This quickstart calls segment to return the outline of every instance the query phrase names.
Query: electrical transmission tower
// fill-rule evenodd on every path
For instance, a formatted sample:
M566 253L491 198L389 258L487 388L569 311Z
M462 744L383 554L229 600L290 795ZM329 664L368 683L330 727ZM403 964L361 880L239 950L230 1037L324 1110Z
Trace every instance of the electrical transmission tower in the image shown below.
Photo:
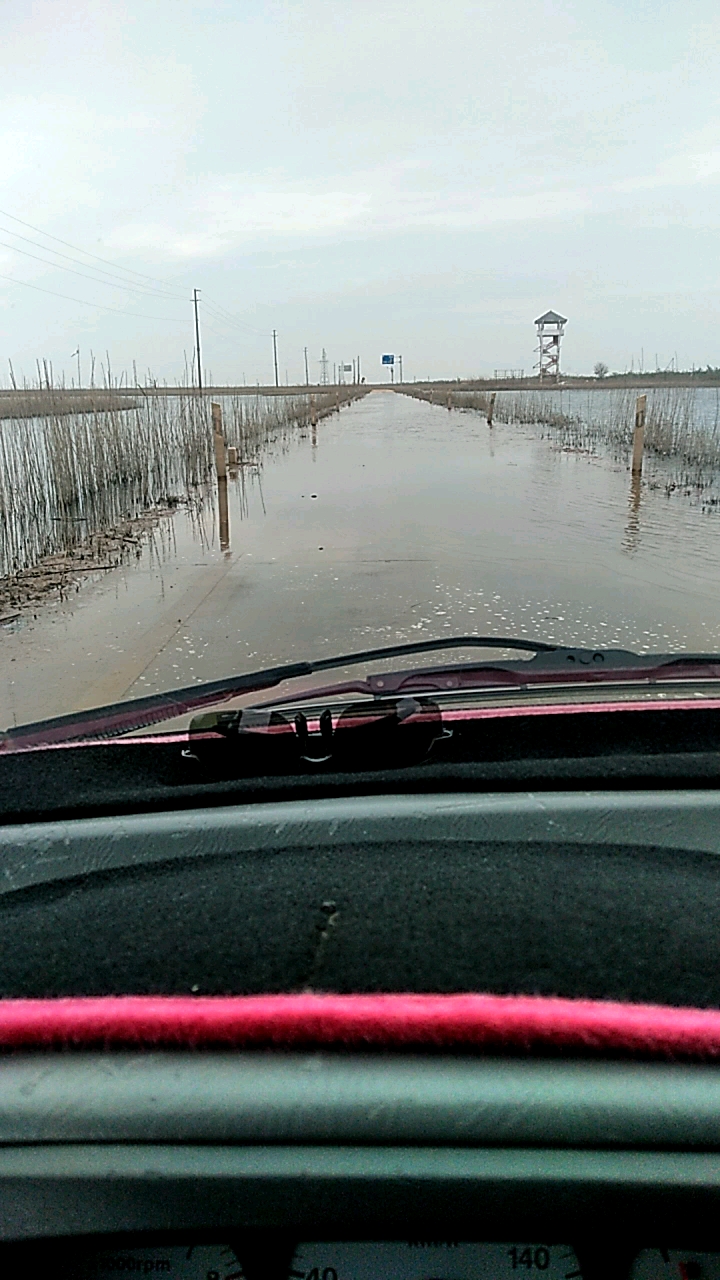
M321 383L324 387L328 385L328 360L325 348L322 348L322 356L320 361L321 369Z

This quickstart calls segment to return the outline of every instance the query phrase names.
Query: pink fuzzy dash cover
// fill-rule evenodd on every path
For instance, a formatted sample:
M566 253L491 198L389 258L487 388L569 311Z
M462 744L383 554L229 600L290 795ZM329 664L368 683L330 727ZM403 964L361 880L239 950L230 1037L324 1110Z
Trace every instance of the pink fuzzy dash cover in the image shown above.
M0 1048L39 1048L57 1046L292 1047L482 1050L534 1053L566 1051L597 1055L640 1055L644 1057L712 1059L720 1055L720 1011L531 996L500 996L470 993L445 995L425 994L282 994L218 997L190 996L135 996L0 1000Z

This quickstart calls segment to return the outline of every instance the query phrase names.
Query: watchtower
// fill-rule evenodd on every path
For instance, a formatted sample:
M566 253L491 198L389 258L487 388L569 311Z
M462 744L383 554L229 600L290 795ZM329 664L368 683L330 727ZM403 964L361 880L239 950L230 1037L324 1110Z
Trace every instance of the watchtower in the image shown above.
M547 380L557 381L560 373L560 345L567 319L550 309L538 318L535 322L537 328L539 361L537 365L540 381Z

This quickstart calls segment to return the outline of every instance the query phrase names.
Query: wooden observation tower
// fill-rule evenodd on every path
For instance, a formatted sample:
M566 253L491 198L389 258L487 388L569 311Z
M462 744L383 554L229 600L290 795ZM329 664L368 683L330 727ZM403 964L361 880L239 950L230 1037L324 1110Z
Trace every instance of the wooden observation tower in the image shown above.
M557 381L560 374L560 348L565 326L568 320L550 309L538 318L535 322L537 328L539 361L537 365L540 381Z

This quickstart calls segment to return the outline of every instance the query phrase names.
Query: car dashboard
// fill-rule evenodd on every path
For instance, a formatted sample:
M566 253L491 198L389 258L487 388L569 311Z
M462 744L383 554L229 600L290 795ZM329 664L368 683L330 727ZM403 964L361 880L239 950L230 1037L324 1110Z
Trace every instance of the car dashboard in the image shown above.
M220 1043L205 1039L44 1036L4 1039L0 1030L0 1253L6 1272L66 1276L130 1274L256 1280L469 1280L543 1273L555 1280L608 1276L700 1280L720 1275L720 1041L706 1052L579 1043L469 1043L318 1040ZM348 797L10 825L1 828L0 983L3 1009L122 998L212 1000L264 996L487 993L508 1000L519 992L540 1000L641 1002L666 1009L712 1011L720 1007L720 799L712 789Z
M450 1280L504 1280L517 1275L540 1275L552 1280L580 1280L585 1275L599 1273L597 1256L583 1266L585 1250L554 1242L385 1239L289 1241L282 1255L291 1261L279 1263L277 1249L269 1242L226 1235L222 1238L199 1237L118 1241L98 1247L95 1243L32 1251L15 1251L12 1261L18 1266L61 1277L95 1277L105 1275L171 1276L184 1280L244 1280L255 1275L288 1280L372 1280L383 1277L401 1280L426 1280L430 1277L446 1277ZM603 1274L630 1276L632 1280L714 1280L720 1272L720 1253L664 1248L642 1248L630 1258L620 1253L602 1259Z

